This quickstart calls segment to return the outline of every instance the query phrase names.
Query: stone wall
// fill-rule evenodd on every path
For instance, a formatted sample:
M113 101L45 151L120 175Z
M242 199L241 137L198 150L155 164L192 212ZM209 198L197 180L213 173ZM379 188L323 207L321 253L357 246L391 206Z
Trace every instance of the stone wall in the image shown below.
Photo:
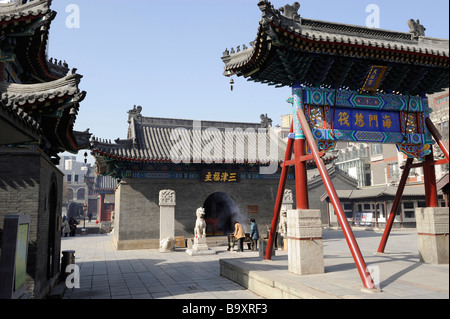
M249 233L250 227L249 219L253 217L257 221L261 235L266 236L266 231L271 224L276 197L278 189L279 179L242 179L239 183L229 184L215 184L203 183L199 180L187 179L123 179L116 191L116 197L114 239L115 246L120 249L159 248L159 225L160 221L159 194L160 190L169 189L174 190L176 194L175 221L175 236L193 237L193 232L196 218L195 213L197 208L203 206L208 197L216 192L226 193L234 202L238 206L240 214L238 218ZM320 202L320 196L326 192L321 179L320 176L311 179L309 190L310 209L317 209L321 211L321 221L323 225L328 225L327 210L327 202ZM337 189L354 189L355 184L350 183L348 178L334 171L331 177ZM294 179L287 182L286 189L292 189L295 208L295 192ZM248 214L248 205L258 205L258 214Z
M38 299L44 297L58 277L61 251L59 224L61 213L63 175L47 158L35 150L21 151L12 149L0 153L0 229L2 229L4 216L9 215L26 214L30 215L30 227L27 272L27 287L26 291L32 297ZM49 246L49 238L53 238L54 242L51 259L53 263L52 272L48 274Z

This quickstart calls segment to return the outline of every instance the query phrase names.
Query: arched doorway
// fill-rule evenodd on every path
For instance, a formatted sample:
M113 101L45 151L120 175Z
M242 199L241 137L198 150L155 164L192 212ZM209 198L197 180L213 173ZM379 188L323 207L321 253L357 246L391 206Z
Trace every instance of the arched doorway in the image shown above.
M216 236L225 235L234 231L233 220L235 219L239 212L238 206L236 204L228 194L221 192L216 192L209 196L204 203L203 207L205 208L205 219L207 226L206 233L210 236Z

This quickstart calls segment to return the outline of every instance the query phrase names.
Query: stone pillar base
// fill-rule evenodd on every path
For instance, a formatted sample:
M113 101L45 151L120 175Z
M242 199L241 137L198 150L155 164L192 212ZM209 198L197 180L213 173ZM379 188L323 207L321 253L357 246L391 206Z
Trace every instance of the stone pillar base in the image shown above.
M208 246L206 242L206 238L204 237L202 238L194 238L194 242L192 248L186 249L186 253L192 256L201 255L213 255L217 253L213 250L211 250Z
M287 215L288 223L288 230L287 234L288 238L288 268L290 272L301 275L318 274L324 273L323 243L322 236L322 232L321 215L320 210L290 210Z
M443 207L437 208L416 208L415 212L417 225L418 239L418 246L421 262L432 264L449 264L449 208Z

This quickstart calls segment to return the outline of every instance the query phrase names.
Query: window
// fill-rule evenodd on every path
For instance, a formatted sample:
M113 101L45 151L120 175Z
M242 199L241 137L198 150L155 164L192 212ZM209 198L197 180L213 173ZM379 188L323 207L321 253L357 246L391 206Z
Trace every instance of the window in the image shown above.
M377 210L377 214L379 218L385 218L385 208L383 203L378 203L376 207Z
M426 208L427 207L426 202L422 201L419 201L417 206L421 208Z
M72 170L72 160L65 160L65 170L68 171Z
M345 215L347 216L345 217L349 219L353 218L353 204L351 203L342 203Z
M404 202L403 205L403 210L405 218L415 218L415 207L414 202Z
M79 190L78 188L77 195L77 200L85 200L85 190L84 188L80 188Z
M449 101L449 95L442 97L438 99L436 99L436 104L438 104L438 105Z
M355 146L352 150L352 159L357 159L359 157L358 150Z
M67 181L70 182L72 181L72 176L71 175L67 175Z
M75 175L75 180L74 178L75 183L78 183L78 175Z
M377 155L382 154L382 144L378 143L372 143L371 146L372 155Z
M389 165L390 178L394 178L399 176L399 169L397 161L396 163L387 164Z
M362 144L360 147L360 157L362 158L367 157L366 152L366 150L364 146Z

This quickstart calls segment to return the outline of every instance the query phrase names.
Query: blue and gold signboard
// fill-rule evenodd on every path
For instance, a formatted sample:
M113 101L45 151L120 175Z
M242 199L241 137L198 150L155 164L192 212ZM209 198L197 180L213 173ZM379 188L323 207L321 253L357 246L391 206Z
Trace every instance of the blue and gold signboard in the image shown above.
M299 107L303 108L313 134L321 150L326 151L333 149L338 141L362 142L396 144L400 150L409 156L421 159L430 153L433 142L430 133L426 130L425 119L431 111L428 106L428 99L416 96L412 97L392 94L384 94L364 95L351 91L310 88L294 88L294 97L291 101L294 105L294 115ZM294 120L295 138L302 138L302 131L298 121Z
M380 86L388 68L389 67L381 66L373 66L369 72L363 87L362 90L370 91L371 92L376 92Z

